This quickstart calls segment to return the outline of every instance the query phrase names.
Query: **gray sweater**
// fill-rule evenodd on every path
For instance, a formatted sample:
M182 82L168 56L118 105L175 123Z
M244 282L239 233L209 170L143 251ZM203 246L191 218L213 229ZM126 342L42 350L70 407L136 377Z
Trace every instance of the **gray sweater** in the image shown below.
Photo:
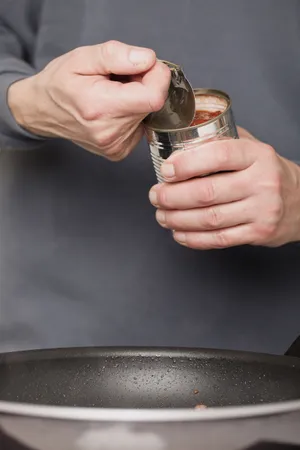
M145 2L138 0L0 0L0 237L0 349L82 345L167 345L224 347L277 352L283 352L300 330L300 250L295 244L276 249L244 247L220 251L197 252L181 247L172 241L170 234L157 225L147 195L155 180L146 143L142 142L126 161L114 164L93 155L70 143L59 140L42 140L20 129L14 121L6 102L7 87L14 81L30 75L41 69L52 59L77 46L98 43L111 39L154 48L159 57L181 63L195 87L213 87L225 90L231 95L237 121L289 159L299 159L300 126L299 113L300 83L300 2L275 0L206 0L190 1L168 0Z

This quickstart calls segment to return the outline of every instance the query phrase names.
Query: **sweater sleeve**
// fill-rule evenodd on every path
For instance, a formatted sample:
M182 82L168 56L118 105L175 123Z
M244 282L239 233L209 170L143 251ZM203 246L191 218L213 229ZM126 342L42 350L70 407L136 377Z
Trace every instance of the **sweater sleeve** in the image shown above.
M9 86L13 83L34 74L33 56L34 52L40 14L42 6L42 0L23 0L19 3L14 0L1 0L0 5L0 149L22 149L31 148L41 144L44 139L34 135L21 128L16 122L8 106L7 99L7 94Z

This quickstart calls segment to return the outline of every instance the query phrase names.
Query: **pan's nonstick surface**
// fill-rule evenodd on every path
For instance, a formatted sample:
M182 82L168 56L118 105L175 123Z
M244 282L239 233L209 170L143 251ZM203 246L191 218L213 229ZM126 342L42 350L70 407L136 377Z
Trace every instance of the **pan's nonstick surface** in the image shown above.
M0 400L16 402L53 405L116 408L192 408L199 404L204 404L209 407L216 406L260 404L300 398L300 359L284 356L280 357L247 353L203 350L137 349L87 349L66 349L24 352L2 355L0 359Z

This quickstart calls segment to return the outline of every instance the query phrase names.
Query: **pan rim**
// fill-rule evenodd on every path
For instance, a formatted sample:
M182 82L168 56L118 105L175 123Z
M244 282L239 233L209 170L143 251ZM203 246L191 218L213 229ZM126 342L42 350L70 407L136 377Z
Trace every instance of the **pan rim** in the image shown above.
M50 420L58 420L82 422L117 422L122 423L149 422L153 423L192 422L220 421L255 418L285 414L296 412L300 412L300 400L291 400L293 401L280 402L261 405L214 407L205 410L189 409L123 409L99 408L71 407L29 404L8 402L0 401L0 416L5 415Z

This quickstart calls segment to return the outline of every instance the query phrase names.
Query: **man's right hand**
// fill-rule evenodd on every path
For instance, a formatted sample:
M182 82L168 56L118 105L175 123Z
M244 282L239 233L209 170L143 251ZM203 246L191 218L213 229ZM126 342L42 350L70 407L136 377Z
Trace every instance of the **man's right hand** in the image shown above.
M155 53L149 49L129 46L119 42L112 41L97 45L78 48L52 61L40 73L12 84L8 91L8 103L14 117L18 124L34 134L46 137L58 137L70 140L90 151L103 156L113 161L119 161L128 155L141 138L143 132L141 121L150 113L161 109L167 97L170 80L170 72L167 66L157 61ZM116 80L118 75L127 77L125 83Z

